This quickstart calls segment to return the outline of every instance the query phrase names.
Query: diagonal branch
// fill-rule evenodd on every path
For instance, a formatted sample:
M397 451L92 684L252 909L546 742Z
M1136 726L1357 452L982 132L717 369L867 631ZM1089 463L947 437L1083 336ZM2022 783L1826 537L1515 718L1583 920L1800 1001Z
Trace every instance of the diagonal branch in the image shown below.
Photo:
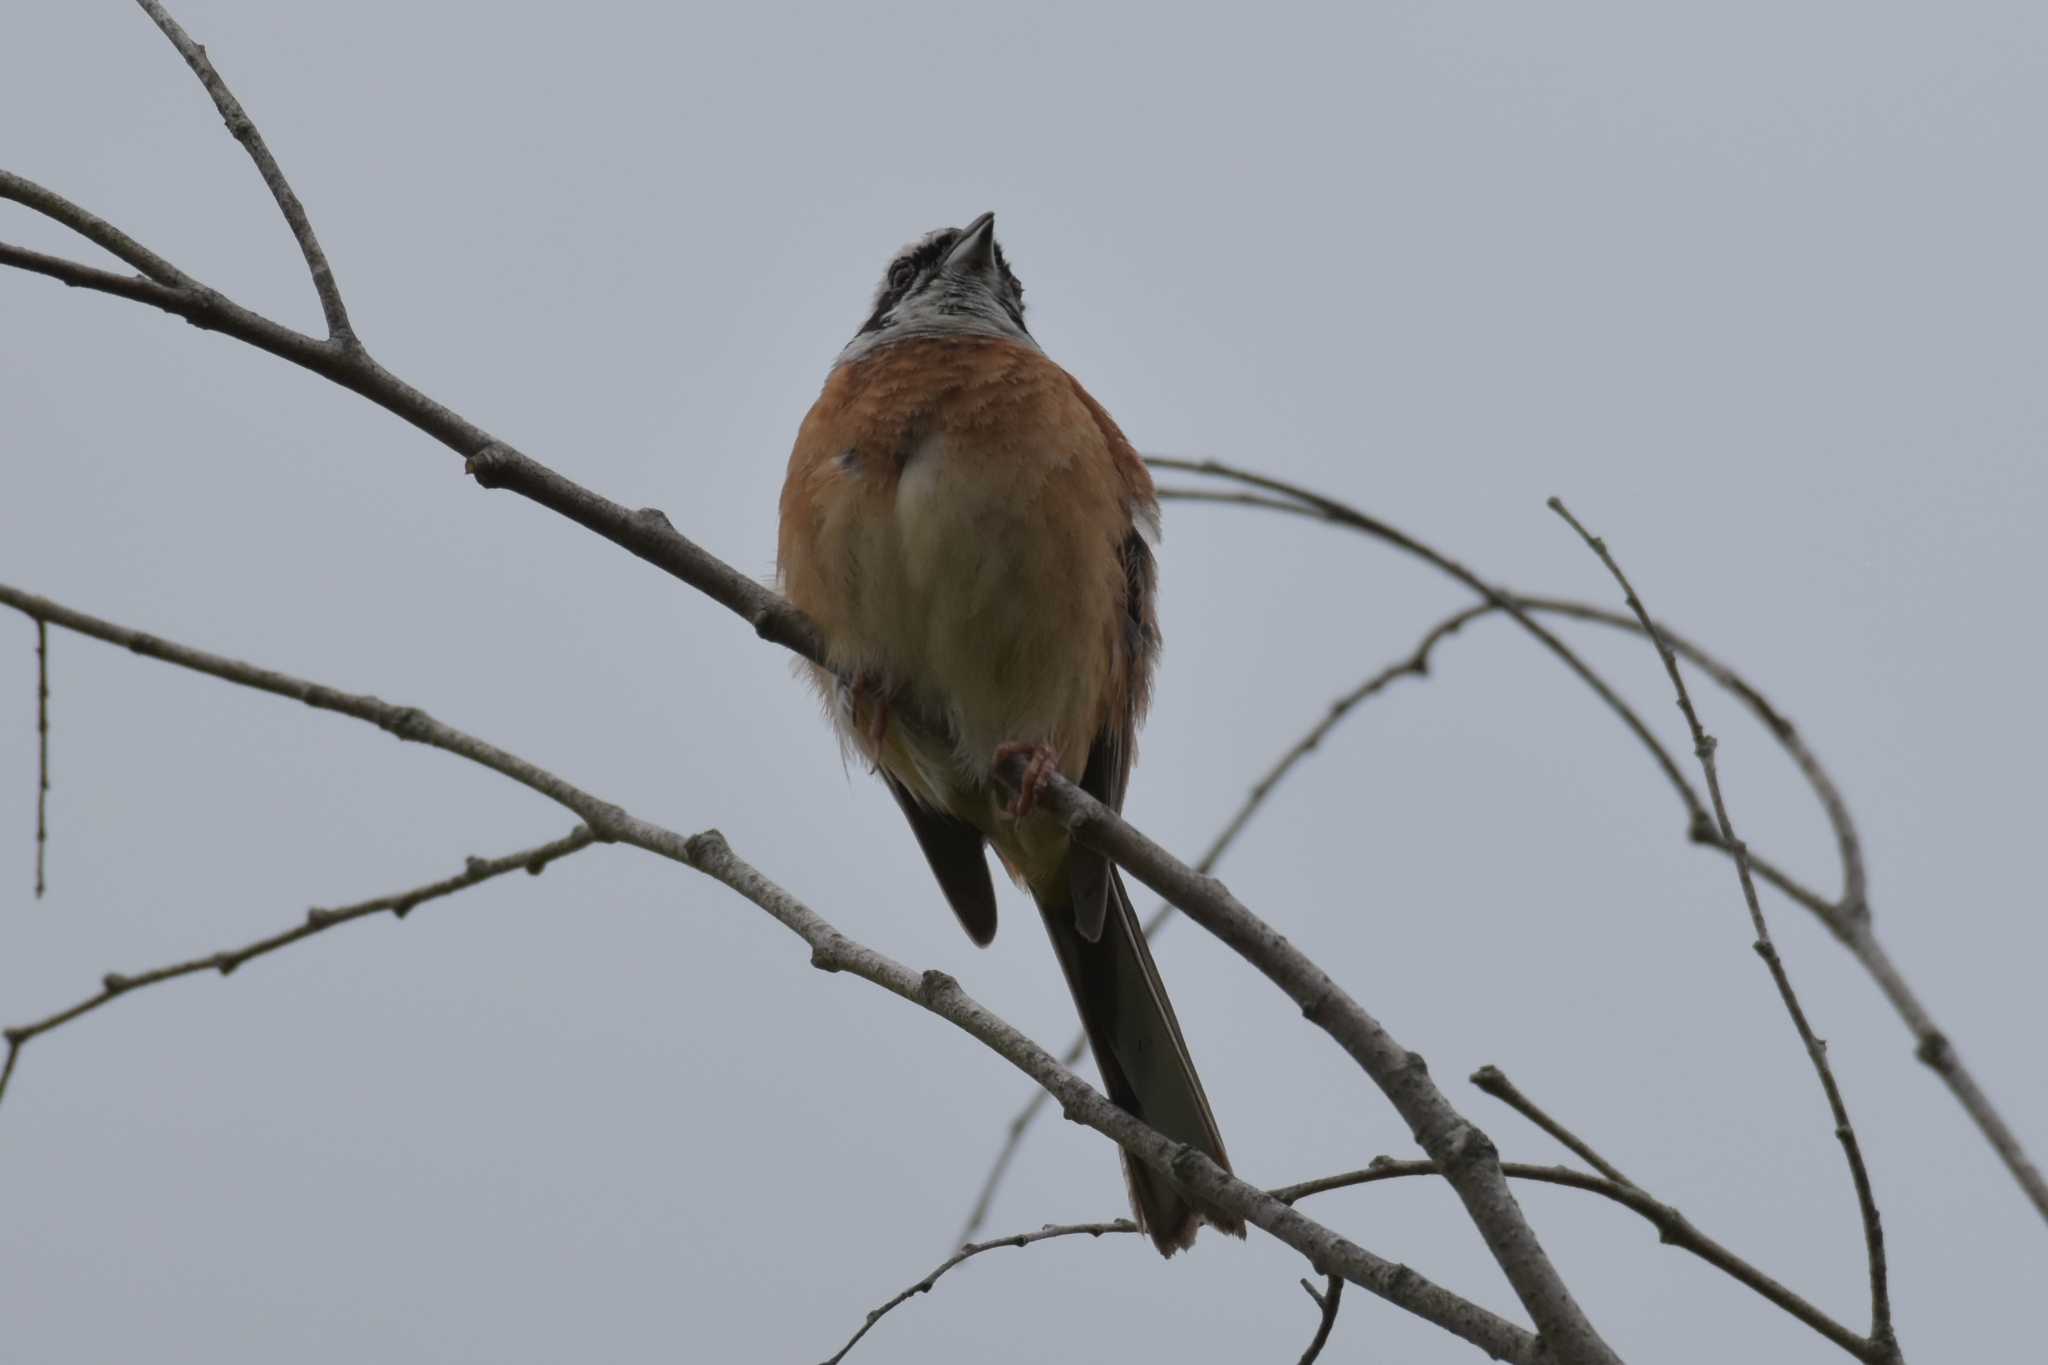
M1404 676L1425 676L1435 647L1471 620L1495 610L1492 605L1483 603L1452 616L1431 629L1407 658L1382 669L1330 703L1317 723L1293 743L1250 788L1249 792L1194 866L1203 874L1211 873L1280 783L1327 738L1330 733L1361 704ZM957 1241L967 1242L985 1223L996 1193L1025 1136L1046 1101L1045 1091L1036 1090L1005 1127L1005 1139L980 1189ZM1171 902L1163 902L1141 927L1149 940L1171 921L1174 908ZM1073 1065L1082 1054L1086 1037L1077 1031L1061 1061Z
M1686 1251L1736 1280L1853 1356L1872 1365L1896 1365L1897 1356L1849 1328L1698 1229L1681 1211L1660 1201L1639 1188L1567 1167L1508 1162L1502 1168L1511 1179L1583 1190L1634 1211L1656 1227L1662 1242ZM1290 1203L1315 1194L1394 1179L1437 1176L1441 1172L1429 1161L1399 1161L1380 1156L1364 1169L1308 1181L1271 1191L1275 1197Z
M1247 960L1298 1005L1306 1018L1330 1035L1384 1093L1455 1192L1549 1348L1560 1361L1609 1361L1617 1359L1584 1315L1541 1246L1501 1172L1496 1147L1483 1131L1457 1111L1431 1079L1421 1056L1406 1049L1312 960L1237 899L1221 881L1193 870L1070 781L1054 773L1040 787L1039 804L1059 816L1074 838L1109 857ZM995 767L996 780L1014 792L1022 775L1023 760L1015 754Z
M143 10L171 42L207 91L231 134L243 145L289 226L300 249L322 307L330 341L349 349L358 345L337 282L303 207L257 128L214 67L204 47L194 41L157 0L138 0Z
M1590 1166L1602 1176L1618 1185L1639 1188L1591 1147L1534 1103L1496 1066L1486 1064L1468 1078L1481 1091L1507 1104Z
M55 279L69 286L84 288L156 307L183 316L188 301L180 290L143 277L118 274L68 259L0 242L0 264Z
M914 1296L931 1292L939 1279L964 1262L990 1250L1030 1246L1043 1241L1076 1236L1100 1237L1106 1234L1136 1232L1136 1224L1128 1217L1101 1222L1061 1225L1047 1225L1036 1230L964 1245L919 1281L909 1286L868 1313L862 1324L839 1350L825 1360L822 1365L838 1365L884 1316Z
M809 944L814 967L856 975L955 1024L1050 1091L1068 1117L1098 1131L1208 1204L1252 1223L1303 1254L1320 1273L1335 1273L1502 1359L1523 1363L1608 1358L1572 1354L1401 1266L1369 1252L1222 1169L1203 1153L1163 1135L1115 1105L1022 1033L973 1000L946 973L915 971L846 936L738 856L715 829L687 837L635 816L515 754L433 719L420 710L336 689L134 631L0 584L0 605L174 665L366 721L400 737L454 754L511 778L579 815L596 841L626 843L704 873L753 902Z
M1937 1073L2015 1179L2036 1211L2048 1220L2048 1181L1874 935L1860 838L1838 789L1789 721L1750 684L1704 650L1659 624L1667 645L1705 671L1756 715L1805 775L1830 820L1842 862L1843 891L1839 901L1830 900L1796 880L1754 850L1746 850L1751 870L1822 920L1878 984L1915 1039L1914 1057ZM1249 505L1334 524L1410 548L1418 542L1330 498L1213 462L1176 461L1154 458L1155 466L1200 472L1261 488L1292 490L1300 496L1162 488L1161 499ZM1666 749L1644 726L1629 725L1692 812L1688 838L1732 856L1733 851ZM1526 613L1553 613L1641 633L1643 626L1632 617L1587 604L1551 598L1516 597ZM1594 690L1612 706L1612 690L1595 684ZM1416 550L1427 562L1443 563L1442 555ZM1590 669L1573 668L1590 683Z
M597 841L589 827L580 826L563 838L494 859L469 858L462 872L436 882L342 907L309 909L299 925L238 947L133 974L107 973L97 994L28 1024L4 1029L8 1055L0 1069L0 1100L4 1097L19 1055L30 1040L99 1009L116 998L139 989L182 977L210 971L225 977L250 960L261 957L345 923L387 911L401 920L419 905L477 885L517 869L538 876L549 863L575 853Z
M847 938L734 854L715 830L688 839L685 853L690 865L722 882L764 909L812 946L812 964L825 970L851 972L953 1022L1051 1091L1066 1116L1112 1138L1139 1160L1167 1174L1201 1200L1246 1220L1302 1253L1321 1274L1333 1272L1503 1359L1534 1362L1576 1358L1548 1337L1540 1339L1425 1279L1411 1268L1386 1261L1294 1211L1290 1206L1223 1170L1203 1152L1167 1138L1113 1104L1046 1051L967 996L952 977L938 971L915 972ZM630 834L624 840L648 847Z
M0 198L16 202L70 229L130 265L151 280L174 289L190 288L196 283L190 276L116 227L48 188L9 172L0 169Z
M1561 1166L1504 1161L1501 1168L1510 1179L1580 1190L1597 1195L1638 1214L1656 1228L1663 1243L1684 1250L1748 1288L1867 1365L1894 1365L1895 1357L1878 1344L1860 1335L1701 1231L1679 1210L1630 1183ZM1031 1232L966 1244L921 1279L869 1312L854 1336L824 1365L837 1365L884 1315L916 1296L931 1291L941 1277L964 1262L992 1250L1079 1235L1096 1237L1137 1231L1129 1218L1099 1222L1047 1226ZM1272 1197L1288 1205L1318 1194L1397 1179L1441 1177L1442 1171L1430 1160L1396 1160L1382 1155L1364 1168L1267 1190Z
M1699 826L1706 814L1700 799L1675 762L1656 744L1651 730L1619 694L1568 645L1525 610L1514 595L1489 582L1458 561L1379 518L1311 490L1218 461L1147 456L1152 467L1227 479L1278 497L1229 499L1330 521L1381 540L1439 569L1515 620L1601 697L1619 719L1651 749L1686 809L1690 826ZM1189 497L1186 490L1165 490L1161 497Z
M1470 1078L1483 1091L1503 1101L1596 1169L1613 1188L1607 1189L1584 1183L1578 1184L1637 1210L1658 1227L1663 1241L1689 1251L1720 1269L1869 1365L1896 1365L1899 1358L1895 1341L1860 1336L1816 1308L1812 1304L1697 1230L1681 1212L1656 1200L1623 1175L1588 1144L1528 1098L1495 1066L1484 1066Z
M1872 1324L1869 1336L1895 1359L1897 1353L1889 1299L1887 1262L1881 1220L1862 1152L1822 1042L1814 1033L1773 942L1758 899L1747 851L1735 833L1722 792L1715 758L1716 742L1702 725L1680 672L1676 656L1654 623L1602 539L1591 534L1555 496L1548 505L1574 529L1607 567L1661 658L1694 741L1722 839L1733 851L1739 881L1756 939L1755 949L1766 965L1822 1086L1854 1184L1863 1224L1869 1270Z

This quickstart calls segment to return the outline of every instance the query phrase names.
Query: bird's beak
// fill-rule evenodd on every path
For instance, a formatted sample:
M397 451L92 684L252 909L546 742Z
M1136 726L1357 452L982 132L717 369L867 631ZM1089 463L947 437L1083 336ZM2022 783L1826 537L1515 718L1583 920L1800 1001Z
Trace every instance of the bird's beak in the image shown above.
M946 258L945 270L970 273L991 273L995 266L994 216L992 212L985 212L973 220L963 231Z

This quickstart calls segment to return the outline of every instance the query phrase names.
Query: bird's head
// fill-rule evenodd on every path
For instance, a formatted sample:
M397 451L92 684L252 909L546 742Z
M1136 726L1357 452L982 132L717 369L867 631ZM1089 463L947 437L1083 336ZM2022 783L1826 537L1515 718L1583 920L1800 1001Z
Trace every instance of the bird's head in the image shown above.
M948 334L994 336L1035 345L1025 327L1022 287L994 236L994 213L983 213L963 228L938 228L895 254L878 286L870 315L845 351L849 357L895 340Z

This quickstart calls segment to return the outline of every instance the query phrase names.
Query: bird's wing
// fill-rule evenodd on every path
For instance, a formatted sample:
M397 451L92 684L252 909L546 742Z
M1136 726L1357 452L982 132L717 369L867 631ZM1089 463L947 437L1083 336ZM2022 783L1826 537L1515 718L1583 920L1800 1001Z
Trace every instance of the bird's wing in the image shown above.
M993 940L997 926L997 907L984 850L984 836L977 828L955 817L921 804L895 776L880 772L909 823L937 881L964 929L976 944L984 947Z

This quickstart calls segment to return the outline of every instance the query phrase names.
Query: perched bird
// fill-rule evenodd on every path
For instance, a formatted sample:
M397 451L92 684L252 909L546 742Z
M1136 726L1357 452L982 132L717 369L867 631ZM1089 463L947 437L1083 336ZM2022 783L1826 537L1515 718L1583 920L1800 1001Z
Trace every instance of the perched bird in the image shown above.
M783 592L821 627L831 667L811 669L844 744L875 767L904 813L949 904L977 945L993 939L997 913L984 845L1038 903L1111 1100L1165 1134L1229 1167L1223 1143L1118 869L1035 805L1044 781L1056 770L1114 809L1122 806L1159 645L1154 602L1158 502L1147 470L1106 410L1040 349L1025 326L1022 291L984 213L964 228L932 231L891 260L864 325L840 353L797 436L781 498L778 567ZM1190 1245L1202 1221L1242 1237L1243 1225L1123 1154L1135 1219L1164 1255ZM991 778L997 761L1023 754L1026 780L1013 800Z

